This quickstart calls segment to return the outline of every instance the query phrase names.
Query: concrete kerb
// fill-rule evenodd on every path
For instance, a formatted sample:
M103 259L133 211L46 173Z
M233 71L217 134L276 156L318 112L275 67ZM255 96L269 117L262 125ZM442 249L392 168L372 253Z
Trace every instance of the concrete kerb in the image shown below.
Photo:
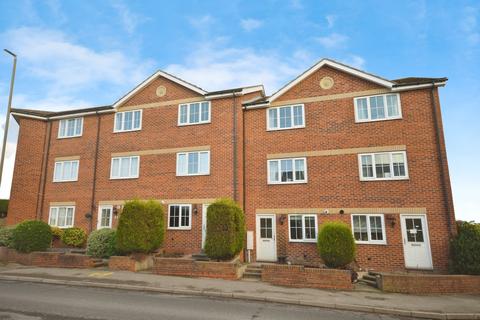
M50 284L59 285L100 288L148 292L171 294L199 296L205 296L215 298L226 298L260 302L287 304L340 310L401 316L411 317L425 319L480 319L480 313L473 314L461 313L442 313L413 311L398 309L391 309L375 307L370 307L361 305L335 304L311 301L302 301L294 299L270 297L254 295L250 295L243 293L229 293L204 290L178 289L171 289L133 285L121 284L104 283L89 281L63 280L29 277L0 275L0 280Z

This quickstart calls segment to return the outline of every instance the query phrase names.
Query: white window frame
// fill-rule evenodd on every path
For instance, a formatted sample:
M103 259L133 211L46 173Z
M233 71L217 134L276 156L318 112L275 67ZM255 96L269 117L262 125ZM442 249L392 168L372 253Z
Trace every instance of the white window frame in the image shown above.
M75 217L75 206L63 206L59 205L61 206L51 206L49 211L49 215L48 222L50 226L54 226L62 229L74 227ZM65 208L66 212L67 212L68 209L72 208L72 224L70 225L58 226L58 215L60 208ZM51 225L50 222L53 209L57 209L56 214L57 214L56 219L55 218L56 224L55 225ZM65 223L67 220L67 216L65 216Z
M105 229L112 228L113 218L113 205L100 205L98 210L97 223L97 230L100 229ZM102 216L101 216L103 208L104 209L110 209L110 215L109 226L101 226L101 221Z
M178 112L177 125L180 126L198 125L201 124L211 123L211 101L197 101L195 102L187 103L183 103L178 105ZM197 103L200 105L199 114L199 122L190 122L190 106ZM208 120L201 120L201 104L206 102L208 105ZM181 116L181 106L183 106L186 105L187 107L187 121L186 123L182 123L180 122Z
M303 184L308 183L307 164L307 158L305 157L300 157L298 158L289 158L269 159L267 162L267 180L269 185L276 185L281 184L279 185L288 184ZM294 180L292 181L288 181L282 182L281 179L281 166L280 164L282 160L292 160L293 166L293 176ZM295 173L295 160L304 160L304 180L296 180ZM270 175L270 167L272 162L278 162L279 176L280 180L278 181L272 181Z
M210 150L204 150L200 151L196 151L182 152L177 153L176 160L176 176L193 176L210 175L210 166L211 162L210 158L211 154L210 155ZM203 153L207 153L208 157L208 171L206 172L202 172L189 174L188 172L188 168L189 164L188 162L189 154L193 154L191 153L199 153L197 154ZM186 157L187 173L183 174L180 172L179 167L179 159L181 155L185 155Z
M289 130L303 128L305 128L306 124L306 120L305 109L304 104L294 104L290 105L286 105L275 107L266 108L266 123L267 131L272 131ZM292 118L292 126L287 128L280 128L279 122L280 120L280 108L284 108L286 107L290 107L292 111L291 110ZM293 108L296 106L301 106L302 110L303 120L303 124L301 125L294 125L294 119ZM277 116L277 126L275 127L270 127L270 118L269 111L273 109L276 110Z
M142 130L143 114L143 109L135 109L137 110L132 110L122 111L114 113L114 124L113 131L114 133L127 132L138 131ZM125 114L126 113L132 113L132 129L124 130L126 129L120 128L122 129L117 129L117 116L118 114L122 114L122 128L124 125L124 121L123 121ZM140 116L139 123L140 123L139 128L133 128L134 120L134 113L138 111L140 112Z
M408 180L409 178L408 163L406 151L391 151L389 152L384 152L366 153L358 154L358 159L359 173L360 181L374 181L397 180ZM392 176L388 178L376 178L376 170L375 155L379 154L388 154L390 162L390 171ZM394 172L392 154L399 153L403 154L404 158L405 172L405 176L394 176ZM362 167L362 156L365 156L368 155L372 157L372 161L373 171L374 177L364 177Z
M54 166L53 178L53 182L57 183L58 182L73 182L78 181L79 167L79 160L62 160L60 161L55 161ZM62 168L61 170L63 171L64 164L68 162L71 163L77 163L77 171L75 177L72 179L56 179L57 165L58 164L60 163Z
M354 98L354 104L355 122L358 123L368 122L385 121L389 120L402 119L402 110L400 98L400 93L387 93L385 94L375 95L358 97ZM374 97L378 97L382 95L384 102L384 110L385 118L381 119L371 119L371 115L370 98ZM387 95L397 95L398 108L399 114L396 116L388 116ZM366 99L367 103L367 107L368 119L359 119L357 104L357 101L361 99Z
M357 244L375 244L386 245L387 243L386 234L385 221L384 214L362 214L358 213L360 214L351 214L351 225L352 235L354 239ZM356 240L354 234L354 225L353 218L356 216L366 216L367 226L368 241ZM370 217L381 217L382 233L383 240L371 240L371 234Z
M167 229L172 230L191 230L192 228L192 204L169 204L168 209L167 228ZM174 206L178 206L180 207L179 226L177 227L171 227L170 224L170 208ZM181 208L184 207L188 207L189 209L189 225L187 226L181 226Z
M58 125L58 134L57 138L60 139L66 139L70 138L81 137L83 134L83 117L78 117L74 118L68 118L59 120ZM69 120L75 120L75 122L80 121L80 132L79 134L75 134L70 136L67 134L67 130L66 125L68 124L65 124L65 135L61 135L61 129L62 123L68 123Z
M316 243L318 238L318 221L317 214L309 214L295 213L291 213L293 214L288 214L288 228L289 242L311 243ZM302 218L302 239L292 239L291 236L291 228L290 230L291 223L290 218L293 216L301 216ZM315 221L315 239L305 239L305 218L307 217L314 217Z
M134 179L139 178L140 168L140 156L121 156L117 157L112 157L111 159L110 178L112 180L131 179ZM120 159L120 161L119 165L121 165L121 159L123 158L128 158L133 159L131 158L136 158L138 159L137 164L137 173L135 176L131 176L131 175L125 177L123 176L114 177L113 174L113 161L116 159ZM131 165L129 168L129 174L131 170ZM120 173L121 171L121 166L120 168Z

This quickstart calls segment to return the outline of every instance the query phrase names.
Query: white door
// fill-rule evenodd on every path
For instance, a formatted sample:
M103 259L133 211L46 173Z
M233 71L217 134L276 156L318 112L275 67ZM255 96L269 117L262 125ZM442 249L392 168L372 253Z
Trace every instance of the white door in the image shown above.
M256 250L256 260L261 261L277 261L276 246L276 224L275 215L257 215L256 218L256 245L257 243Z
M97 229L107 228L111 228L112 226L112 222L113 206L111 205L100 205L99 208L98 216Z
M202 207L202 250L204 249L206 237L207 219L207 209L209 205L210 204L203 204Z
M430 247L426 217L425 215L401 215L401 225L403 242L405 265L407 268L420 269L433 269Z

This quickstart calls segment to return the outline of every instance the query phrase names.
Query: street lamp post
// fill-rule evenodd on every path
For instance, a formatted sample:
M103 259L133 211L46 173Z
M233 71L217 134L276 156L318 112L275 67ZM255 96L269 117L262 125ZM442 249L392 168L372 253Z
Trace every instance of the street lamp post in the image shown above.
M3 140L1 157L0 164L0 185L1 185L3 173L4 162L6 151L7 136L8 134L10 116L14 85L16 69L17 56L12 52L6 49L4 49L4 51L13 57L13 68L11 78L10 89L7 109L6 116L6 120L4 130L4 135Z

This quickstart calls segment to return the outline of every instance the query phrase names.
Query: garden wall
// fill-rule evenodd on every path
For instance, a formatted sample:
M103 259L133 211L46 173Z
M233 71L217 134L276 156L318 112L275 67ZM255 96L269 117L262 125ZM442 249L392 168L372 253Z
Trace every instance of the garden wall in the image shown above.
M303 266L295 265L263 265L262 270L262 281L268 282L277 285L292 287L307 288L335 289L342 290L350 290L354 288L351 282L351 272L348 270L328 269L314 268L307 268Z
M111 256L109 259L108 266L110 270L115 271L130 271L135 272L152 268L153 264L153 256L141 256L137 257L125 256Z
M203 277L224 279L231 280L238 280L242 275L244 269L238 259L227 262L199 261L184 258L155 258L153 273L161 275L186 276L189 277Z
M453 294L457 293L462 294L480 294L480 276L466 275L439 275L417 274L404 274L382 273L379 285L381 290L388 292L415 294Z
M78 254L67 254L59 252L42 252L20 253L13 249L2 247L0 247L0 261L5 263L10 262L17 263L25 265L29 265L43 267L77 268L93 268L95 265L94 259L89 256Z

